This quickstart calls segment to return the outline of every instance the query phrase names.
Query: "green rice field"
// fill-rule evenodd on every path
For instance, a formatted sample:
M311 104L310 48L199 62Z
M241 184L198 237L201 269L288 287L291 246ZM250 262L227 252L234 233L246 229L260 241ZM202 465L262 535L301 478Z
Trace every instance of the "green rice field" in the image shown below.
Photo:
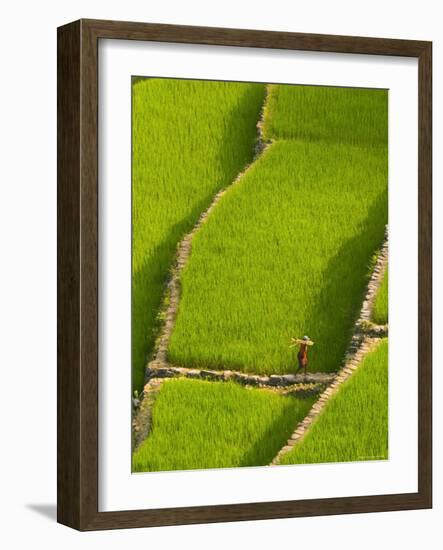
M350 144L360 146L387 147L388 123L388 95L386 90L313 86L270 85L264 126L265 138L311 141L322 141L330 143Z
M299 86L271 86L267 103L264 124L265 138L274 141L236 186L228 191L194 239L191 256L182 273L182 297L168 355L171 362L188 367L228 368L261 373L278 373L294 371L296 367L295 350L289 348L290 337L308 334L315 343L310 353L310 371L333 371L339 368L360 308L372 258L382 243L387 215L387 92Z
M338 393L330 399L324 409L303 439L287 454L282 457L281 464L296 464L374 460L388 458L388 343L385 339L377 348L366 356L359 368L341 387Z
M132 231L132 365L134 390L143 387L144 368L152 353L162 320L162 301L178 243L194 226L220 189L228 189L193 238L191 253L180 274L180 300L167 351L168 362L181 367L237 370L261 374L293 373L297 367L297 348L289 348L291 338L307 335L315 342L309 349L308 372L335 372L341 367L377 253L383 241L388 214L388 91L382 90L138 78L133 80ZM316 397L294 398L268 389L248 388L234 382L182 379L165 380L153 404L151 432L132 455L133 472L262 466L270 463L315 402ZM388 458L388 342L385 338L329 401L301 442L282 458L282 464L334 462L384 459ZM388 281L387 272L375 300L373 322L386 324L388 316ZM262 107L261 129L266 149L253 162ZM249 169L230 187L247 165Z
M381 284L378 290L376 298L374 303L373 316L373 320L375 323L383 325L388 323L388 268L385 273Z
M132 257L132 354L133 388L140 390L144 380L144 367L152 349L158 326L157 317L165 283L178 242L193 227L202 211L208 206L216 192L229 184L253 157L256 134L256 124L264 97L264 85L256 84L144 78L134 79L132 87L133 106L132 207L133 252Z
M292 433L295 425L306 415L315 400L311 397L303 399L280 395L269 390L247 389L233 382L214 382L179 379L172 379L164 383L154 404L152 422L152 431L133 456L133 471L137 472L256 466L269 464Z

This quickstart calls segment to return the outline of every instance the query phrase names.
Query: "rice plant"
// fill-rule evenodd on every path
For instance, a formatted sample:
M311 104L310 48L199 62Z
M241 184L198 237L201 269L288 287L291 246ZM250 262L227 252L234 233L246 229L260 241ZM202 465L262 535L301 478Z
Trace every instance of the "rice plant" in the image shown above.
M156 318L168 273L179 239L193 227L202 211L207 207L218 190L228 185L252 158L256 136L256 124L264 97L264 87L260 84L251 84L164 79L134 79L132 89L133 102L132 121L133 125L132 178L132 364L134 389L140 389L143 383L144 367L153 345L157 329Z
M388 323L388 268L385 273L375 299L373 311L373 320L375 323L383 325Z
M172 362L189 367L229 368L262 373L290 372L296 369L295 350L289 348L290 337L307 334L316 342L310 353L310 371L333 371L339 368L363 299L371 258L382 243L387 216L387 143L386 124L387 92L296 86L272 86L265 113L265 137L275 140L237 185L226 194L194 239L191 256L182 274L182 297L168 355ZM322 116L327 105L328 116Z
M151 433L133 456L133 471L137 472L256 466L269 464L292 433L295 425L306 415L314 401L313 397L301 399L290 396L283 396L270 390L248 389L233 382L214 382L180 379L165 381L154 404Z
M322 141L363 146L386 146L388 133L388 95L385 89L369 89L313 86L271 85L269 90L264 130L266 138L287 139L299 139L305 141Z

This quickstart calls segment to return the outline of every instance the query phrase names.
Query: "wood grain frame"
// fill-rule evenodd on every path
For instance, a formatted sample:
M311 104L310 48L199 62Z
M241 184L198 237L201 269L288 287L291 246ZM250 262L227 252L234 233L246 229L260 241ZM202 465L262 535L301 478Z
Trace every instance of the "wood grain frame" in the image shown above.
M58 384L58 451L57 456L58 522L80 530L90 530L265 519L427 508L432 507L432 171L432 42L247 30L92 20L80 20L58 28ZM418 58L419 74L418 210L419 218L419 292L418 419L418 493L206 506L107 512L98 512L98 176L98 39L117 39L296 50L412 57Z

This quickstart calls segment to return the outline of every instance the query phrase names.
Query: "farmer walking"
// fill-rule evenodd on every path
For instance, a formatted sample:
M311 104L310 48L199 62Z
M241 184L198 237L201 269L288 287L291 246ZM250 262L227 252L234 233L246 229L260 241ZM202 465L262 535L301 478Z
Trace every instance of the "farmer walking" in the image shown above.
M298 368L295 374L297 374L302 369L303 369L305 376L307 371L308 361L307 353L308 347L314 345L314 342L310 340L309 336L304 336L303 339L299 339L291 338L291 343L290 347L295 347L293 346L300 345L299 350L297 355L298 363Z

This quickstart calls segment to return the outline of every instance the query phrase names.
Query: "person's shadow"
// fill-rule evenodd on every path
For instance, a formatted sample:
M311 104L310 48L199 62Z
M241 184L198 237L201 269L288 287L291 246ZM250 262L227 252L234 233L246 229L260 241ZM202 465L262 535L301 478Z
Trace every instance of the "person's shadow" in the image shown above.
M25 507L30 510L31 510L52 521L56 521L57 517L57 508L55 504L26 504Z

